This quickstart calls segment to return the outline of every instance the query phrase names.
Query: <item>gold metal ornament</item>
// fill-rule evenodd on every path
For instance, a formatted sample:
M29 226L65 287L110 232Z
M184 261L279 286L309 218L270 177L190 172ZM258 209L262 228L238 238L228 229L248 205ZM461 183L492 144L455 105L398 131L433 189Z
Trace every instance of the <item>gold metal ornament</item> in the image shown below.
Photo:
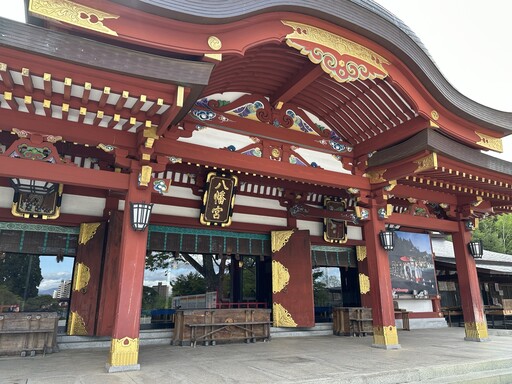
M272 253L276 253L281 250L284 246L289 240L295 231L296 230L289 230L287 231L275 231L271 232L271 241Z
M431 112L431 116L433 120L437 121L438 120L440 116L438 112L436 110L432 110Z
M290 313L281 304L274 302L273 305L273 325L276 327L297 327L297 323L293 319Z
M271 152L272 157L277 159L278 158L281 156L281 151L277 148L273 148Z
M417 165L417 169L413 172L416 173L428 170L433 170L437 169L438 165L437 154L434 152L420 159L414 161Z
M83 263L79 262L75 266L74 278L73 287L73 291L80 291L85 294L90 278L90 268Z
M363 261L367 256L367 250L366 246L356 246L356 257L359 262Z
M383 170L373 171L367 172L364 176L368 177L370 182L370 184L375 184L379 183L386 182L386 180L383 176L387 169L381 169Z
M88 333L86 327L85 322L81 316L76 312L75 311L71 311L68 321L68 329L67 331L68 335L87 335Z
M384 345L382 346L398 345L398 336L396 326L377 326L373 328L373 340L375 345Z
M479 140L476 144L480 145L494 151L501 153L503 152L503 144L502 139L493 137L476 131L475 132L480 138L480 142Z
M141 171L139 184L142 186L148 186L151 179L152 169L152 167L147 165L143 165Z
M208 39L208 45L211 49L216 51L221 49L222 48L222 44L221 40L217 37L212 35Z
M88 241L92 239L96 233L97 230L101 224L102 223L82 223L80 226L79 240L78 241L79 245L85 245Z
M29 8L29 12L34 15L46 19L55 20L83 28L110 35L119 36L116 32L106 26L102 23L105 19L118 19L119 15L112 14L76 3L68 0L30 0Z
M272 260L272 289L274 294L282 291L288 284L290 279L290 275L287 268L283 264L276 260Z
M139 340L138 338L133 338L126 337L119 339L112 339L110 352L109 363L112 366L129 366L138 364Z
M357 43L325 30L309 25L297 22L289 21L282 21L282 23L292 28L293 32L286 35L286 42L289 46L299 50L301 54L308 56L311 62L321 65L322 69L334 79L341 83L349 81L372 79L378 78L382 79L388 76L388 73L382 64L391 65L389 61L375 52ZM357 59L360 62L355 62L353 58ZM323 47L328 48L325 52ZM337 55L333 54L334 51Z
M359 277L360 291L361 294L367 294L369 291L370 293L370 281L368 276L362 273L359 273Z

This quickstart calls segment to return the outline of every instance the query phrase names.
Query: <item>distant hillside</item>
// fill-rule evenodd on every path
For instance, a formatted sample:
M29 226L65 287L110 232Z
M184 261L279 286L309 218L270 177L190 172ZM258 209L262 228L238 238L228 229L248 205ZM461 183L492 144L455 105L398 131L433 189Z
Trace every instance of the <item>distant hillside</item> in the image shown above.
M57 287L54 288L51 288L43 290L39 290L38 293L39 296L44 295L48 295L52 296L55 289L56 291Z

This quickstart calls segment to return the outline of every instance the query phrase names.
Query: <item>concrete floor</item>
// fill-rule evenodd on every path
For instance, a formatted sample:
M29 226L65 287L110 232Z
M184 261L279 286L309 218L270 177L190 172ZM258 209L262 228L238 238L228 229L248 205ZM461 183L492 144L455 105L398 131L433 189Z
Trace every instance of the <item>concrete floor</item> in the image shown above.
M169 346L142 346L139 355L140 371L106 373L105 366L109 351L103 348L99 349L65 350L57 353L32 357L0 357L0 384L105 384L146 383L150 384L177 383L386 383L431 382L427 380L438 379L445 383L442 378L452 375L489 370L512 369L512 331L490 331L490 342L464 342L464 328L445 328L428 330L399 331L399 340L402 348L398 350L384 350L371 347L372 337L345 337L329 336L276 338L268 342L189 347Z

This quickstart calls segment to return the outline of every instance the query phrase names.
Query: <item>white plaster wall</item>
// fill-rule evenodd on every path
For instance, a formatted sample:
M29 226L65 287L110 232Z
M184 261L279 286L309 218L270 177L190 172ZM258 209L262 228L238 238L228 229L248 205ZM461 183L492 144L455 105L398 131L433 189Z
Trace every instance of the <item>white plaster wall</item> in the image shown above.
M12 206L14 194L14 189L9 187L0 187L0 207L3 208L11 208Z
M99 216L99 217L103 216L103 212L105 207L106 198L101 198L84 196L67 194L63 194L62 198L61 209L61 213L78 215Z
M274 226L286 227L287 223L286 218L278 218L266 216L247 214L234 213L232 217L233 222L236 223L262 224Z
M347 231L348 239L353 240L363 240L362 233L362 229L361 227L351 226L350 225L347 227Z
M311 236L322 236L323 238L323 226L322 222L314 221L301 220L297 220L297 226L299 230L309 230Z
M242 195L237 195L235 199L235 205L239 205L260 208L273 209L281 211L286 211L286 208L280 205L279 201L274 199L267 199L263 198L246 196Z

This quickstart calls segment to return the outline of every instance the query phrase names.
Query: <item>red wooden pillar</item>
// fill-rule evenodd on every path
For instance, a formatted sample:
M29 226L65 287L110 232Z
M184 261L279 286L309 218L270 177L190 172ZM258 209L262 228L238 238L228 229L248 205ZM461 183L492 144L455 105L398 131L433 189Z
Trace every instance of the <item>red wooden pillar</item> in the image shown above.
M483 307L475 261L469 252L468 248L468 244L472 237L471 232L466 230L464 221L459 221L458 226L458 232L452 234L461 301L465 326L465 340L472 341L488 341L488 335L487 322Z
M401 347L398 341L398 336L395 321L392 293L392 289L388 253L380 246L379 235L380 231L385 230L385 222L378 220L378 207L373 203L370 212L370 220L364 222L364 236L366 244L367 254L367 265L369 277L360 276L361 293L365 290L365 280L369 280L369 285L367 288L371 294L373 325L373 347L388 349L397 349Z
M130 214L130 202L143 202L150 203L151 197L151 189L137 189L138 173L133 171L130 177L130 185L125 200L125 207L122 219L122 228L121 232L117 274L109 277L117 280L117 301L114 308L115 314L113 324L111 346L109 357L106 366L108 372L115 372L141 369L138 363L140 318L141 310L143 281L148 230L136 231L132 229Z

